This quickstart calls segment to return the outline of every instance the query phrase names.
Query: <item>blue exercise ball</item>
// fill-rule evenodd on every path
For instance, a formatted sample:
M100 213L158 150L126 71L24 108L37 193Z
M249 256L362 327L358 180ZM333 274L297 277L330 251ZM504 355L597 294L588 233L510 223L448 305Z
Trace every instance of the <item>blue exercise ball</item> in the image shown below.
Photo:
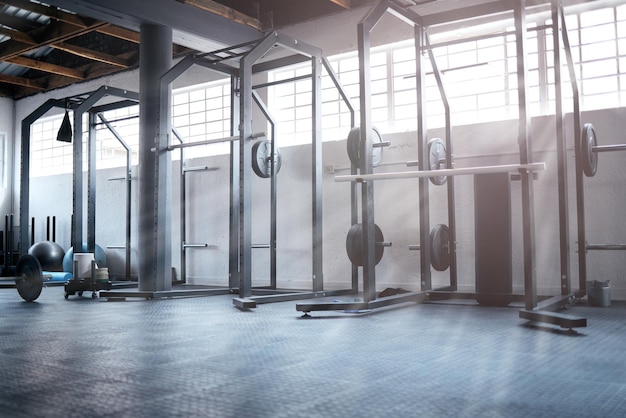
M58 272L63 271L63 264L65 252L59 244L51 241L43 241L34 244L29 248L28 253L37 259L44 271Z
M62 263L63 271L73 273L73 264L74 254L73 247L70 247L66 252ZM104 251L100 246L96 245L95 250L94 258L99 269L100 268L107 268L107 262L106 255ZM83 244L82 249L83 252L87 252L87 244Z

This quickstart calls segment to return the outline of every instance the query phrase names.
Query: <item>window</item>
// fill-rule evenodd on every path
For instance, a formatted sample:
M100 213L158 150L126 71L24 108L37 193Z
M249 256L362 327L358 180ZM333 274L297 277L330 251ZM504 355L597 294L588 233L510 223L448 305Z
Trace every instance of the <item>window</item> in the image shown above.
M172 126L178 131L184 141L189 143L211 139L231 137L231 101L230 92L231 88L230 79L228 79L179 90L173 92ZM225 154L230 153L230 146L228 142L185 148L185 158L199 157L208 155ZM174 153L173 158L178 158L179 153ZM174 137L170 142L174 143L178 140Z
M73 148L71 143L61 142L56 140L57 134L62 122L63 115L51 117L40 119L31 125L31 145L30 168L30 176L35 177L46 176L67 173L71 173L73 168Z
M516 43L514 35L505 34L482 39L444 45L432 49L441 74L449 101L454 125L518 118ZM616 107L626 105L626 5L600 9L567 16L566 20L583 110ZM417 129L417 100L415 80L415 43L411 40L371 49L372 124L384 132L399 132ZM532 116L555 113L553 44L551 31L543 27L548 21L528 24L527 47L527 80L528 87L527 108ZM296 106L295 99L297 95L310 94L310 82L299 82L309 88L296 91L288 84L272 87L270 91L270 103L280 103L279 124L279 143L282 147L292 141L301 142L310 140L310 119L298 119L298 115L307 114L301 107L307 105L302 99ZM345 139L350 126L349 113L326 74L322 81L322 123L325 140ZM355 52L328 59L357 111L359 107L359 79L358 56ZM427 126L431 128L444 126L444 109L427 54L422 59L426 69L425 85ZM563 56L562 78L565 111L572 111L572 95L566 61ZM278 70L270 75L271 80L288 79L308 70L308 65ZM507 28L509 33L515 28Z
M220 81L174 91L172 114L174 126L186 142L191 142L230 136L230 80ZM31 177L36 177L73 172L73 144L56 141L56 137L64 115L59 115L40 119L31 125ZM130 148L132 157L131 164L137 164L139 137L139 105L103 112L105 118ZM97 119L96 134L97 169L126 166L126 151L115 136L101 121ZM229 143L186 148L184 158L189 158L210 155L229 153ZM83 123L84 131L82 136L86 139L88 122L86 114ZM86 169L86 147L84 147L84 169ZM178 160L180 153L174 152L171 157ZM178 140L173 137L172 144Z

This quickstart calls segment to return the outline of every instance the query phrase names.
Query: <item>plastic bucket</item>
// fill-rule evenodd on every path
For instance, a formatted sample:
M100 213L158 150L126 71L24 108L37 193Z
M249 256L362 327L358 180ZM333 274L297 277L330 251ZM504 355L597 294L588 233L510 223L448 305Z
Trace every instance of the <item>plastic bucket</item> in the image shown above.
M604 281L587 281L587 290L588 300L590 305L595 306L607 307L611 305L611 293L610 280Z
M91 263L94 259L94 253L74 253L74 259L75 265L74 278L82 278L91 277Z

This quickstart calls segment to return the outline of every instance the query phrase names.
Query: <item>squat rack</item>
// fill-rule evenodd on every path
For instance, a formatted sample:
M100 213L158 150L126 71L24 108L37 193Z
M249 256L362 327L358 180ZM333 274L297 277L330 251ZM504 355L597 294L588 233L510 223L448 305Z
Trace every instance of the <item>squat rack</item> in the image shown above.
M427 172L419 176L420 216L420 242L421 292L412 292L376 299L375 290L375 247L373 189L373 179L384 176L372 174L371 154L372 146L370 114L371 110L369 85L370 81L369 54L370 44L369 35L376 24L386 12L413 26L416 52L418 139L419 170L425 172L432 168L428 166L428 142L424 106L424 69L422 63L422 51L430 49L424 19L419 15L388 0L382 0L358 25L361 115L361 176L352 176L361 184L363 231L363 302L347 303L297 303L296 310L306 313L316 310L355 310L372 309L410 301L421 302L429 298L431 293L430 250L428 245L429 235L429 197ZM526 0L520 0L511 5L497 5L490 13L504 12L512 8L515 26L518 86L519 120L518 137L520 164L519 170L522 183L522 211L523 233L525 309L520 312L520 317L539 322L553 323L567 328L586 326L586 319L563 315L553 311L568 304L573 298L584 295L584 283L579 292L572 294L570 289L569 258L569 225L567 203L566 141L563 132L563 115L560 83L559 36L555 36L555 77L557 81L557 127L559 214L562 294L538 304L536 284L534 202L532 151L530 129L530 116L527 110L526 17ZM451 258L450 281L449 290L456 290L456 249L454 219L454 184L448 183L450 235L449 249ZM434 63L433 68L444 103L446 114L446 141L449 151L446 165L451 174L457 170L451 169L450 112L438 69ZM555 18L563 13L559 1L553 0L551 4L556 34L560 31L561 18Z
M87 252L95 252L96 179L95 159L96 155L96 144L93 126L95 122L95 115L101 111L117 109L138 104L139 100L138 93L105 85L94 91L60 99L49 99L22 120L21 129L21 150L19 234L20 255L26 255L28 248L23 244L28 242L30 175L30 143L31 125L52 108L59 108L73 111L73 199L71 244L77 254L83 251L83 222L84 218L83 203L83 191L84 187L83 172L83 114L89 111L88 165L87 204L88 208L87 225ZM129 279L130 257L130 237L127 230L126 274ZM115 98L113 102L97 107L95 105L108 96ZM126 205L130 205L129 199Z
M162 93L180 76L194 64L231 77L231 137L185 144L169 145L161 149L152 149L157 153L168 152L174 149L214 142L228 142L230 146L230 206L229 229L229 287L213 289L126 292L114 291L101 292L103 296L142 297L150 298L180 296L221 294L237 292L240 296L232 301L238 308L254 308L255 304L351 293L353 289L329 291L323 291L322 200L321 88L321 71L323 65L352 113L354 111L331 67L319 49L274 31L261 39L207 53L188 55L161 76L160 87ZM251 241L252 211L252 140L257 137L252 130L252 102L256 103L270 124L275 125L272 118L255 89L268 86L277 82L256 86L252 84L252 75L307 61L313 66L311 75L313 100L312 153L312 291L279 291L276 287L276 176L273 158L271 162L272 182L270 197L272 209L271 236L270 242L271 284L270 289L253 289L251 262L253 245ZM259 62L264 57L278 47L286 49L291 55ZM279 82L295 81L304 77L297 77ZM272 140L272 153L274 153L274 141Z

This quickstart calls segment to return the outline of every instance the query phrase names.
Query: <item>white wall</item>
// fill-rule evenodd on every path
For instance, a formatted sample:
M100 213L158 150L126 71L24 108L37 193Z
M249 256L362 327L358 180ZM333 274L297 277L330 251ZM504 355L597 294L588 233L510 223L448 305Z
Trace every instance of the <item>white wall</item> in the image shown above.
M11 213L13 204L12 199L12 186L13 158L10 157L13 155L13 136L15 115L14 112L14 101L7 98L0 98L0 134L5 140L6 144L0 144L4 148L0 148L2 153L4 173L0 173L0 176L6 176L4 182L0 182L0 214L6 214Z
M187 161L189 166L206 165L215 170L188 174L188 242L209 244L206 249L189 250L188 279L190 283L221 285L228 284L228 214L229 178L228 155ZM278 283L280 287L311 288L311 162L309 145L282 148L283 165L278 181ZM417 182L412 180L378 182L375 187L376 223L382 227L386 240L394 242L377 268L377 290L389 287L419 288L419 253L408 250L408 245L417 243L419 228L419 207ZM536 249L538 290L543 294L560 294L558 211L554 141L554 119L545 117L533 120L534 159L548 162L548 171L540 173L535 183ZM623 183L626 173L619 153L600 155L600 167L597 177L585 179L587 235L589 243L626 243L626 225L622 220L626 201ZM350 265L345 252L345 237L350 225L349 184L333 182L333 174L324 174L324 276L326 289L350 287ZM356 44L356 23L367 13L365 8L283 30L290 35L324 49L327 55L354 49ZM124 174L122 168L98 171L97 241L100 246L121 245L124 239L123 204L125 198L123 182L107 180ZM31 186L32 215L44 221L46 215L57 215L59 241L66 247L69 241L69 220L71 208L71 175L34 179ZM459 177L456 181L457 246L460 290L474 290L474 236L473 189L471 177ZM517 121L454 127L455 155L508 152L517 153ZM49 97L59 98L107 85L134 90L138 88L138 71L128 73L21 100L16 105L16 125L14 138L19 138L19 122ZM607 251L588 254L588 279L612 280L613 299L626 300L626 260L621 252ZM622 142L626 109L585 113L583 120L594 122L601 144ZM253 243L267 243L269 238L269 180L254 178L254 210ZM523 291L520 185L516 181L512 186L514 286L516 292ZM393 142L384 152L384 162L417 160L415 133L390 134L383 132L384 138ZM573 149L568 150L570 198L570 252L573 288L577 288L576 222ZM349 167L344 141L324 143L323 151L324 166ZM447 222L445 186L431 186L431 225ZM253 261L255 286L265 284L269 281L269 251L256 248ZM173 224L172 249L174 266L180 268L178 221L178 178L175 173L173 180ZM514 156L457 159L457 167L519 162ZM123 253L118 250L108 250L112 275L123 272ZM208 81L211 73L193 69L177 85ZM376 30L376 38L396 39L396 32L386 31L386 23ZM133 242L136 242L137 196L135 187L133 197ZM433 285L446 284L448 272L434 272ZM567 135L572 148L571 117L567 117ZM377 168L377 172L403 169L397 166ZM442 136L441 130L434 130L429 137ZM394 25L402 28L401 37L407 34L403 25ZM140 250L133 246L133 260ZM178 173L177 162L172 172Z

